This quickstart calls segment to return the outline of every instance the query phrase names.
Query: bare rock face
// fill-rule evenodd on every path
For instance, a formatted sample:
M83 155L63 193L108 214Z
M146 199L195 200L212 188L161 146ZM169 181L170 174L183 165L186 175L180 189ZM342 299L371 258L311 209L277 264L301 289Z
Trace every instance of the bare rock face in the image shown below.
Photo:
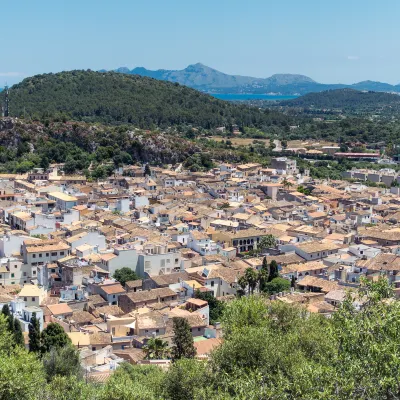
M13 129L13 128L15 124L15 119L10 117L6 117L4 118L0 118L0 132Z

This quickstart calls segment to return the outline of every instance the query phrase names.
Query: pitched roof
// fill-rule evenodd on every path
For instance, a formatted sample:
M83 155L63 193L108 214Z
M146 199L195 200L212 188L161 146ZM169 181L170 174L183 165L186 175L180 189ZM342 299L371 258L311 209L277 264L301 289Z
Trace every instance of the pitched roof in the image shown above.
M125 290L120 283L114 283L112 284L106 284L100 285L100 287L105 293L109 295L114 294L118 294L125 293Z
M73 312L73 311L69 306L67 303L58 303L60 304L47 305L47 307L51 312L53 315L57 315L72 314Z
M158 289L153 289L145 291L133 292L129 292L126 294L134 303L143 302L154 300L158 300L158 297L162 298L176 296L177 294L172 290L168 288L156 288Z

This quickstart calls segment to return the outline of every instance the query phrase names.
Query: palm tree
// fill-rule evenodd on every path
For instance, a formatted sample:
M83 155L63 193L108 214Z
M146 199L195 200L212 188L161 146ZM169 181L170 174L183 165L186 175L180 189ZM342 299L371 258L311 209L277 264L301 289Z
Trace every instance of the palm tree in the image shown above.
M247 268L244 276L248 284L250 293L253 294L255 289L257 285L258 279L258 275L256 271L252 268Z
M239 289L237 291L238 296L240 297L245 295L246 294L246 290L247 284L248 284L246 279L245 276L241 276L238 280Z
M145 358L148 359L162 359L168 356L169 352L168 346L169 348L169 346L168 342L158 338L152 338L147 341L147 343L142 349L145 353Z
M285 178L284 178L282 182L283 186L286 190L293 186L293 184Z

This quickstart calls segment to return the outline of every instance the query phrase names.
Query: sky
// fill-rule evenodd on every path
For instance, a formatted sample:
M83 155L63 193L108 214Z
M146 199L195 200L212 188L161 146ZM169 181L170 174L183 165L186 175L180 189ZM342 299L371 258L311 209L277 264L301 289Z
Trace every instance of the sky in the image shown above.
M393 84L400 84L400 25L398 21L400 10L400 0L201 0L109 0L0 0L2 40L0 55L0 88L6 81L10 85L35 74L75 69L113 69L123 66L130 68L141 66L151 69L184 69L187 65L199 62L226 73L259 77L267 77L275 73L291 73L304 74L321 83L351 83L367 80L376 80Z

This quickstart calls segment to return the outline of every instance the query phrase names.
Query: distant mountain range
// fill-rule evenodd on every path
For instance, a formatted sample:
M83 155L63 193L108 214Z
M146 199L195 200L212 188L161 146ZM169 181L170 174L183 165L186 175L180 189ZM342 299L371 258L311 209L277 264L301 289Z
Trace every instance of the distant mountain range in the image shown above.
M219 94L235 94L239 93L254 94L258 94L273 93L285 95L301 95L313 92L318 92L335 89L350 88L365 91L400 92L400 84L396 85L372 81L364 81L350 85L340 84L321 84L306 76L294 74L276 74L266 78L258 78L236 75L229 75L199 63L187 66L184 70L149 70L143 67L138 67L131 70L125 67L121 67L115 70L115 72L126 74L134 74L149 77L160 80L174 82L191 87L204 92ZM106 72L106 70L102 70L99 72Z

